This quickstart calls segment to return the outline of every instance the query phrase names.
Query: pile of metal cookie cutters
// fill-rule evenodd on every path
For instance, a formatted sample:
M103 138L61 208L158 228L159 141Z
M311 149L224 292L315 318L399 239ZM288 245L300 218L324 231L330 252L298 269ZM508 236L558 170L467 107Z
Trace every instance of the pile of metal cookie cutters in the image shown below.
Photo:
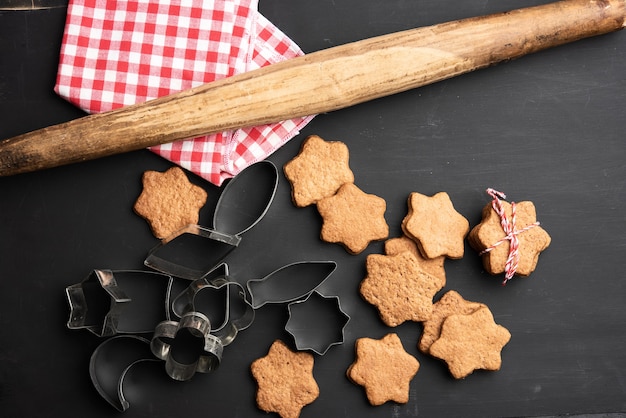
M166 374L176 381L190 380L196 373L209 373L219 367L225 348L234 341L239 332L249 327L254 320L256 310L267 304L287 304L290 316L284 328L293 336L298 350L310 350L322 356L332 346L343 342L343 331L350 318L342 309L337 296L324 296L316 290L337 268L335 261L300 261L283 266L261 278L245 280L245 287L231 275L225 259L241 242L243 234L256 225L268 211L277 189L278 171L272 162L262 161L248 167L228 182L221 194L215 210L212 228L191 224L167 238L149 252L144 264L155 271L114 270L94 269L83 281L65 288L70 311L67 327L71 329L85 329L105 340L92 353L89 368L92 383L100 395L120 412L131 406L123 393L129 371L138 364L148 362L164 362Z

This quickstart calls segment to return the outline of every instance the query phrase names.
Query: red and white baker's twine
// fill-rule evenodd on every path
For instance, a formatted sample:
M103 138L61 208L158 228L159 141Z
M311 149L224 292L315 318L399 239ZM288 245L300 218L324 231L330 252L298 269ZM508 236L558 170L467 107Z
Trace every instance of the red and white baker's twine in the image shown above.
M538 221L521 229L516 229L516 206L515 202L511 202L511 216L510 220L506 217L506 212L502 203L501 199L506 199L506 195L489 187L486 192L493 197L492 204L493 209L500 218L502 228L505 234L505 236L487 248L480 252L480 256L491 251L504 242L509 241L509 252L505 267L505 277L502 283L503 286L513 277L517 269L520 257L519 252L519 242L518 235L540 224Z

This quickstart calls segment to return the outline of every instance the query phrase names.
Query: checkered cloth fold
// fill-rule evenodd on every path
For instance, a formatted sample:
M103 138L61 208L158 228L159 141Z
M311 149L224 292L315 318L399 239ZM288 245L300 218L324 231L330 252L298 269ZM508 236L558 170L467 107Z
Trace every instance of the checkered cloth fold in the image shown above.
M55 90L59 95L89 113L98 113L149 100L304 54L295 43L258 12L258 0L70 0L61 50ZM224 132L152 147L152 151L218 185L254 162L264 159L298 133L314 116L310 116L261 126Z

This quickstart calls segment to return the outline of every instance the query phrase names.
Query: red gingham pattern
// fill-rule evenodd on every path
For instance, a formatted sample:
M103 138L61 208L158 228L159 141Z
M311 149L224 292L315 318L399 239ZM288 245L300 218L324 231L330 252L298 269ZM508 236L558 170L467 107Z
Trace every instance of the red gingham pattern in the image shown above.
M301 55L299 47L257 11L258 0L70 0L61 50L55 91L61 96L89 113L98 113L141 102ZM311 116L273 124L215 134L152 147L152 151L218 185L251 164L265 158L294 136L311 120Z

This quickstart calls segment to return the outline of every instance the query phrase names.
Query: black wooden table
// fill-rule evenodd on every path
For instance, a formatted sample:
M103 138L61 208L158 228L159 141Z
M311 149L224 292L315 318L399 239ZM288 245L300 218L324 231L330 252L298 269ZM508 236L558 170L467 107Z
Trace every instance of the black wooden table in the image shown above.
M386 218L393 236L400 236L410 191L431 195L446 190L460 213L475 226L489 197L484 192L488 186L505 192L512 201L533 200L539 220L552 237L552 245L540 256L537 269L530 278L515 278L506 286L483 271L478 256L468 245L464 259L446 262L447 285L468 299L487 303L498 322L509 329L513 337L503 351L503 366L499 372L478 372L459 382L450 377L443 362L419 353L416 346L422 327L415 322L388 329L372 307L360 298L357 287L365 274L365 255L382 252L382 243L375 243L357 257L318 239L321 220L313 207L298 209L291 203L289 185L282 175L274 203L264 219L250 232L228 260L234 279L243 283L296 260L334 259L339 266L320 291L338 297L351 319L345 331L345 342L316 357L314 374L321 391L319 399L303 409L302 416L523 416L626 413L626 343L624 299L626 295L626 153L624 121L626 114L626 31L570 44L423 88L316 117L303 132L269 158L279 167L296 155L304 138L311 134L347 143L357 186L387 200ZM141 190L141 175L146 169L163 171L173 164L145 150L83 163L0 179L0 409L6 417L81 416L99 417L119 415L93 390L88 373L89 357L101 340L89 333L66 329L69 310L64 295L65 287L83 280L93 269L142 269L146 252L157 243L144 222L131 209ZM160 369L140 369L132 376L131 406L124 416L250 417L266 415L255 406L256 385L249 371L250 362L264 355L275 338L294 344L284 327L288 312L284 305L259 308L255 322L226 350L219 370L184 383L170 381ZM260 11L308 52L398 30L543 3L539 1L429 0L321 0L315 1L261 0ZM65 13L64 7L29 11L0 11L0 139L83 115L52 92ZM354 358L354 341L361 337L379 338L392 331L400 336L407 351L417 357L422 367L411 384L409 404L370 407L361 388L348 381L344 373ZM192 175L192 181L206 189L210 196L200 221L209 226L219 189Z

